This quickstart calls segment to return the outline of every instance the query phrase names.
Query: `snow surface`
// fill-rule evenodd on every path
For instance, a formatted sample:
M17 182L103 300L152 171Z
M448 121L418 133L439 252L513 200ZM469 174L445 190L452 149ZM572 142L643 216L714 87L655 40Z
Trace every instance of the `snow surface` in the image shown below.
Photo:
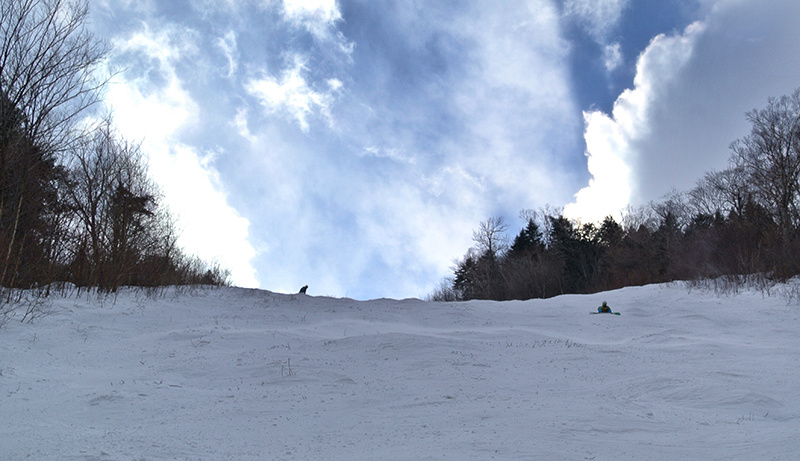
M148 299L142 291L128 290L105 300L85 295L52 299L54 313L30 324L20 322L21 313L0 331L0 456L3 460L318 459L448 459L577 459L797 459L800 445L800 307L753 291L725 297L672 284L630 288L606 293L519 302L429 303L417 300L358 301L234 288L195 289ZM622 316L589 315L604 299Z

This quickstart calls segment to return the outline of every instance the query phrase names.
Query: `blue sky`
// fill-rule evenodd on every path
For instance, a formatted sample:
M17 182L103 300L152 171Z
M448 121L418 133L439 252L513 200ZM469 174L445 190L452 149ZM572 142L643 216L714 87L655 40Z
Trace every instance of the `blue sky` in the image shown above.
M181 229L181 242L187 250L231 269L235 284L291 293L308 283L310 294L364 298L425 296L472 244L472 230L489 216L506 216L513 235L524 225L516 216L521 209L563 208L569 216L591 221L690 187L708 170L726 168L730 143L748 131L744 113L800 86L800 3L792 0L538 0L492 1L270 0L169 1L91 0L93 30L113 47L108 66L117 72L104 98L123 134L142 143L152 173Z

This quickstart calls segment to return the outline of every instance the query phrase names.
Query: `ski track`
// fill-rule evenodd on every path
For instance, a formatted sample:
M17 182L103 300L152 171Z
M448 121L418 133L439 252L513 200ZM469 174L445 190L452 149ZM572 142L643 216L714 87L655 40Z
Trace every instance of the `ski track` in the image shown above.
M724 298L675 283L523 302L426 303L418 300L356 301L233 288L192 290L151 299L132 289L105 300L87 296L53 299L56 313L28 325L13 320L0 331L0 412L6 421L0 430L0 456L4 459L103 460L138 459L790 459L800 443L800 378L797 306L750 291ZM605 299L621 316L585 315Z

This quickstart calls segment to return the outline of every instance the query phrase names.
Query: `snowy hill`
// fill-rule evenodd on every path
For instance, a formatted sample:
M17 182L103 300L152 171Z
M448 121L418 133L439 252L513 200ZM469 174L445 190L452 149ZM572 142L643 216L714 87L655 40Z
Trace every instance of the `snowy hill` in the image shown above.
M151 299L134 290L102 302L89 296L53 299L56 312L29 325L12 319L0 332L0 458L9 460L312 459L511 459L793 459L800 444L800 307L752 291L725 298L677 284L630 288L601 294L519 302L428 303L416 300L357 301L232 288L196 290ZM604 300L623 315L587 315Z

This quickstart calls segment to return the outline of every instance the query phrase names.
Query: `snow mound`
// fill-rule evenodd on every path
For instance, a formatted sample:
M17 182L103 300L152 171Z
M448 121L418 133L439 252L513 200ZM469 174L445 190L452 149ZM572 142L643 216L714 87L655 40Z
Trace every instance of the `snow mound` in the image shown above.
M751 291L725 298L673 284L624 289L600 294L518 302L429 303L417 300L358 301L234 288L167 291L153 299L134 289L103 299L91 296L52 298L53 313L31 324L11 320L0 332L0 399L4 423L0 428L0 453L3 459L651 459L792 459L800 442L800 387L798 307ZM605 299L622 316L586 315Z

